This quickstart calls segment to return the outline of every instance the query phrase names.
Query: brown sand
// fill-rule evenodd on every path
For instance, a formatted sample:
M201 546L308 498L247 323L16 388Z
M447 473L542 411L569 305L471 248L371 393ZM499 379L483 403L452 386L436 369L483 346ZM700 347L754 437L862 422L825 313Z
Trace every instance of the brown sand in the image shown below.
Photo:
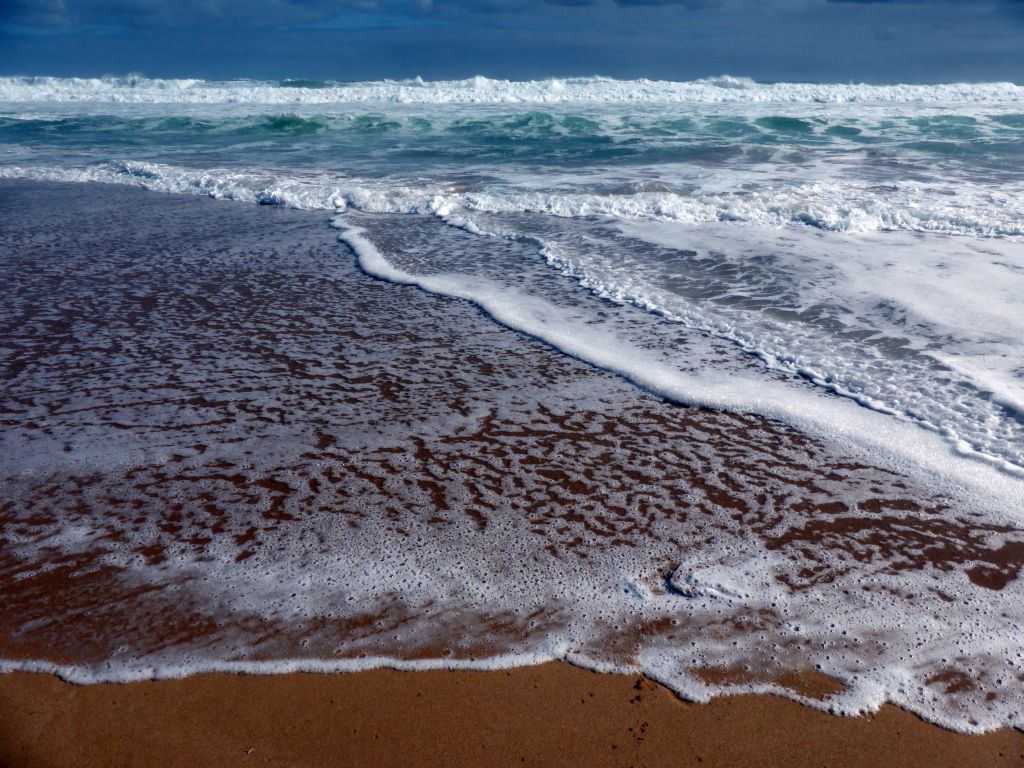
M134 551L151 566L186 546L201 557L208 542L235 541L240 570L325 514L345 514L355 527L368 508L394 515L398 524L456 525L467 514L478 535L491 515L522 515L553 558L657 542L668 520L689 545L705 536L759 535L767 547L799 559L800 590L834 578L817 553L829 552L856 567L962 573L980 589L998 590L1018 576L1024 561L1021 531L995 530L947 511L942 500L888 472L852 463L785 427L757 419L672 406L484 321L472 307L366 279L339 257L333 234L315 217L107 188L83 194L77 186L8 184L0 202L20 211L17 194L33 198L34 221L6 218L7 284L13 309L2 327L23 346L4 374L10 397L0 422L38 448L51 475L7 481L0 519L0 657L96 663L121 645L215 649L225 633L247 631L261 655L293 657L300 639L321 638L328 649L348 645L369 620L342 626L335 638L322 627L268 626L249 617L234 627L219 610L97 564L102 551L48 560L48 549L9 546L2 533L45 542L53 524L81 519L103 529L103 548L138 539L131 520L158 521L159 537ZM554 664L506 673L394 673L268 677L201 676L182 681L74 687L47 676L0 675L0 766L325 764L418 765L1022 765L1024 736L1011 730L976 738L947 733L893 707L858 721L833 717L773 697L740 697L689 706L655 685ZM139 464L123 474L82 471L57 459L87 448L97 421L140 452ZM425 438L412 432L426 415L469 414L487 411L472 431L457 424ZM289 456L256 449L269 424L296 424ZM355 441L353 424L396 438L371 450ZM181 448L164 462L149 455L154 433ZM91 408L71 407L68 394L88 390L97 401ZM257 390L269 404L217 395ZM729 683L730 670L705 670L709 682ZM646 627L633 628L614 650L629 647ZM117 325L135 345L102 335ZM787 508L787 527L762 510ZM632 473L624 491L607 471ZM437 647L407 648L416 656L439 656ZM770 669L758 675L800 689ZM47 417L32 421L23 414L27 403ZM147 297L123 290L126 274ZM106 366L110 347L118 350L118 366Z
M887 706L876 715L853 719L830 716L772 696L723 697L707 705L686 704L665 689L643 678L596 674L558 663L504 672L398 672L386 670L342 675L286 675L265 677L206 675L180 680L78 687L44 675L10 674L0 677L0 764L6 768L93 766L269 766L371 765L502 766L519 765L600 766L878 766L1005 766L1024 764L1024 734L1009 729L974 738L941 730L895 707Z

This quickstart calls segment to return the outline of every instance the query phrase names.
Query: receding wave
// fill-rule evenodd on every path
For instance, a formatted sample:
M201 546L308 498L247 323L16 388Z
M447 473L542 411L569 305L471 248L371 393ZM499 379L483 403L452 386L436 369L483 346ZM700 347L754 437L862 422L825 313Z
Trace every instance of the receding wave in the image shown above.
M842 281L810 269L824 243L813 240L814 233L963 236L965 251L934 242L928 247L948 277L964 266L959 295L966 311L989 323L984 285L970 286L971 275L995 281L1024 235L1024 209L1008 197L993 198L990 190L960 190L953 201L926 185L907 182L898 189L845 181L701 195L658 192L607 194L532 191L512 188L469 191L442 184L416 186L368 179L216 169L200 170L140 162L116 162L81 168L6 168L0 176L122 183L154 190L316 210L428 215L484 235L471 217L534 217L513 221L506 236L523 237L538 220L564 220L573 233L588 221L635 222L688 227L684 240L700 243L702 227L723 226L729 231L727 248L776 250L802 262L759 275L758 281L803 280L806 308L789 294L754 296L745 271L738 285L718 279L700 289L708 278L686 266L687 281L666 291L662 283L683 280L673 251L657 256L655 273L644 281L645 256L634 262L627 258L631 244L588 231L582 251L571 233L568 256L553 233L537 233L537 245L550 265L614 301L631 303L732 342L750 354L871 409L907 420L944 435L957 451L983 458L1016 475L1023 465L1014 391L957 355L945 360L937 352L942 335L951 332L938 326L914 342L905 341L908 308L913 308L917 330L933 325L926 303L907 289L878 286L870 293L847 291ZM889 240L869 245L862 240L827 242L832 273L838 263L865 286L882 273L928 286L931 272L916 258L913 241ZM719 253L721 233L712 238L695 264L711 259L731 259ZM1013 327L1007 319L1001 332L977 329L992 338L982 343L993 350ZM820 281L845 298L835 307L826 295L811 299ZM798 414L772 411L772 415L793 422ZM694 391L688 391L686 402L706 402ZM981 237L997 239L990 247L976 244ZM976 333L965 325L957 332L966 338ZM642 249L658 252L657 238ZM946 291L941 280L927 290ZM864 316L854 323L851 307ZM899 254L901 270L889 264ZM990 305L998 294L988 290ZM605 258L602 249L618 255Z
M685 83L601 79L362 83L169 80L0 78L0 177L105 183L109 185L5 184L7 264L11 430L3 433L11 552L23 561L9 619L73 667L26 662L79 680L126 679L209 670L342 669L383 664L497 666L556 658L645 672L698 699L722 690L701 671L819 669L847 687L815 705L852 713L893 701L962 731L1020 724L1020 643L1024 442L1024 175L1020 88L1012 84L913 86L762 84L736 77ZM367 274L467 301L447 301L366 279L326 225L330 219ZM124 186L270 205L272 210L134 193ZM125 622L120 594L152 596L141 621ZM71 566L71 587L55 607L52 575ZM770 675L744 688L780 691Z
M473 308L367 280L339 248L320 217L133 194L123 188L85 189L6 185L5 204L43 213L9 219L3 234L31 254L4 263L7 292L0 314L11 329L10 381L1 398L13 422L4 433L5 537L8 632L40 659L2 658L0 668L56 672L79 682L141 679L209 671L347 670L377 666L492 667L566 659L599 669L646 673L694 700L737 690L782 693L818 707L854 715L892 700L948 727L974 731L1021 723L1020 648L1024 558L1019 503L992 510L948 498L943 487L877 466L887 442L914 439L879 414L723 360L723 345L698 333L681 338L649 311L606 303L551 271L529 240L483 236L429 216L372 216L349 211L335 221L367 272L474 300L497 317L592 361L657 387L699 377L704 401L744 397L849 415L884 448L866 462L771 421L733 413L674 408L566 355L548 355L523 336L495 332ZM839 681L825 699L811 699L785 686L785 673L815 669ZM77 331L61 335L54 355L56 323ZM731 686L729 673L752 672Z

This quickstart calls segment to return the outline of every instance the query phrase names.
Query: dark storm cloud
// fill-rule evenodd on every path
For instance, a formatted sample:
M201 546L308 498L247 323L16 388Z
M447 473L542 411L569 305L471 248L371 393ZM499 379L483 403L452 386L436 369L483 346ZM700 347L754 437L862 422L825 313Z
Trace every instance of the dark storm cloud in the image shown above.
M66 11L65 4L60 0L0 0L0 21L12 22L27 19L46 25L58 25L66 22Z
M323 17L348 10L366 9L378 5L357 0L177 0L170 2L162 0L0 0L0 20L33 25L68 25L98 23L132 26L176 26L197 23L289 23Z
M350 13L371 12L397 17L417 18L430 14L482 15L532 13L543 14L544 7L581 8L597 4L636 5L652 5L671 4L692 7L705 7L715 0L178 0L171 2L164 0L0 0L0 22L45 26L63 26L98 23L132 26L179 26L194 23L243 23L260 26L284 26L327 19Z
M713 0L615 0L615 4L622 7L661 6L673 5L678 6L683 6L694 9L712 7L719 4Z

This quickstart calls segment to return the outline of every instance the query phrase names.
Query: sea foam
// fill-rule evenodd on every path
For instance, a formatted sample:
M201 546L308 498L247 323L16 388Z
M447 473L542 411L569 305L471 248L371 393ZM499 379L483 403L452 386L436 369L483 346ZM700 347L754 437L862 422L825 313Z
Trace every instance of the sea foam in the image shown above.
M152 79L139 76L98 78L0 77L0 101L39 102L92 102L227 104L325 104L347 102L379 102L441 104L535 103L544 104L577 103L821 103L825 104L910 102L939 103L1019 102L1024 96L1024 88L1013 83L955 83L932 85L888 85L788 83L766 84L729 76L685 82L646 80L618 80L600 77L515 81L475 77L462 80L438 81L411 80L344 83L325 82L314 87L297 87L264 81L210 81L191 79Z
M1016 84L876 85L763 84L731 77L685 83L580 78L519 83L486 79L320 84L128 79L0 78L1 177L110 183L323 213L326 244L295 246L289 211L214 205L221 225L188 226L183 198L153 206L122 189L106 211L175 235L156 252L129 246L134 230L78 247L75 222L60 229L61 259L75 261L76 280L56 257L12 272L8 293L14 355L49 342L53 323L104 301L110 316L79 318L88 332L14 370L9 408L34 409L2 437L16 518L8 543L29 577L68 562L86 562L81 579L116 577L127 602L150 599L149 624L126 628L120 644L78 665L7 661L4 667L54 671L76 681L123 680L198 672L502 666L561 658L602 670L642 671L696 701L727 690L780 692L849 715L892 701L966 732L1020 724L1021 381L1022 91ZM700 676L712 668L802 669L809 663L846 686L823 702L803 698L766 677L730 689ZM186 609L232 630L153 649L154 626ZM364 272L405 289L364 280L325 225L330 218ZM54 248L54 233L35 233L32 254ZM54 623L47 607L25 626L40 632ZM174 356L173 375L153 363L154 349ZM121 604L92 606L114 627ZM474 306L519 335L486 324Z
M415 187L358 178L338 179L323 175L288 176L224 169L201 171L151 163L119 162L76 169L45 167L0 169L0 176L125 183L154 190L327 211L433 216L486 238L489 226L503 237L524 237L547 216L566 220L558 235L546 224L533 234L537 252L554 268L611 301L633 303L672 321L727 339L746 353L880 413L908 419L944 438L957 454L974 456L1014 474L1024 471L1017 421L1004 415L1020 400L1014 362L1021 337L1013 287L1023 212L1003 194L964 184L954 202L931 186L904 181L902 195L920 202L900 206L893 189L840 180L747 193L601 195L572 192L537 192L510 187L484 193L457 191L445 185ZM587 340L587 324L546 322L543 333L524 316L502 320L508 325L545 338L564 351L620 373L672 400L751 410L812 428L806 414L819 411L798 403L795 393L728 395L720 382L681 385L638 351L592 355L589 350L612 350L606 337ZM829 325L766 321L761 313L703 304L659 285L666 277L657 259L650 259L652 245L670 259L679 242L692 249L698 265L713 263L720 248L730 252L733 262L745 253L756 263L768 248L779 266L760 272L767 285L757 287L718 279L714 292L735 291L743 297L785 281L760 301L780 302L794 318L801 312L792 290L803 293L800 303ZM619 222L627 240L589 234L585 251L576 242L593 216ZM455 277L431 290L481 301L481 294L466 295ZM389 270L382 256L371 270L423 286L421 279ZM526 294L488 309L503 316L506 306L527 307L537 298ZM836 421L825 408L814 430ZM892 361L885 345L894 343L904 351ZM713 278L704 266L692 279L707 281ZM928 295L950 294L941 305L930 301ZM962 399L970 387L980 392L976 400ZM556 311L537 309L532 315L557 317ZM880 337L877 350L866 339ZM876 426L858 429L881 434ZM936 358L946 371L934 371Z
M53 166L0 166L0 177L130 184L157 191L206 195L211 197L307 209L351 209L371 213L435 213L443 216L461 211L491 213L527 212L567 218L606 217L668 221L696 225L716 222L774 228L796 225L840 233L903 232L1014 238L1024 238L1024 188L1019 198L1010 188L995 192L986 186L957 183L954 201L944 189L913 181L881 189L875 184L845 180L785 183L745 192L724 191L690 194L640 191L626 194L602 194L577 191L537 191L506 186L484 192L462 191L442 183L413 186L402 183L322 174L272 173L249 169L214 168L202 170L138 161L119 161L76 168Z

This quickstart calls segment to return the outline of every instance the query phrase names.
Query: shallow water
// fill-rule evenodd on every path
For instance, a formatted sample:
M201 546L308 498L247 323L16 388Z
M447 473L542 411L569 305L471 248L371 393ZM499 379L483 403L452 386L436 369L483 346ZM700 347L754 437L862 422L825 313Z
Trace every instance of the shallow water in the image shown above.
M367 278L338 246L323 216L97 185L3 184L0 259L5 286L4 494L0 581L4 667L57 670L78 681L175 675L202 670L352 669L381 665L501 666L564 658L601 669L642 670L694 699L729 690L775 690L838 711L858 711L891 699L944 723L967 730L1019 722L1021 529L906 477L762 418L676 406L492 323L470 304ZM787 686L793 670L830 675L843 683L821 702ZM706 360L719 341L678 328L673 344ZM641 331L649 317L638 309L632 317L606 318L626 333ZM359 223L385 240L387 218L362 216ZM425 238L445 225L419 216Z
M972 454L1012 473L1024 472L1024 332L1022 241L1024 234L1024 91L1013 84L922 86L762 85L731 77L685 84L597 79L516 83L481 79L443 83L288 83L0 78L0 174L40 178L100 180L309 208L430 215L482 238L476 249L486 251L498 237L528 243L505 264L505 274L541 268L530 290L543 288L555 304L582 284L604 299L634 306L730 342L737 357L752 356L763 370L751 374L744 409L764 412L756 392L768 370L779 370L944 438L952 455ZM430 270L476 277L466 265L434 254ZM774 392L775 415L792 420L807 409ZM849 419L836 410L815 419L819 432ZM404 253L401 218L389 227L392 249Z
M5 478L4 592L20 606L5 629L11 658L49 660L77 679L137 677L227 666L337 668L393 662L495 665L564 657L601 668L642 669L692 698L714 693L723 674L760 690L807 663L846 686L821 705L850 713L890 699L963 731L1019 723L1022 436L1023 125L1017 86L764 86L734 80L687 84L603 81L281 85L0 79L0 148L0 176L114 183L274 205L271 210L91 186L4 184ZM101 609L95 594L118 596Z

